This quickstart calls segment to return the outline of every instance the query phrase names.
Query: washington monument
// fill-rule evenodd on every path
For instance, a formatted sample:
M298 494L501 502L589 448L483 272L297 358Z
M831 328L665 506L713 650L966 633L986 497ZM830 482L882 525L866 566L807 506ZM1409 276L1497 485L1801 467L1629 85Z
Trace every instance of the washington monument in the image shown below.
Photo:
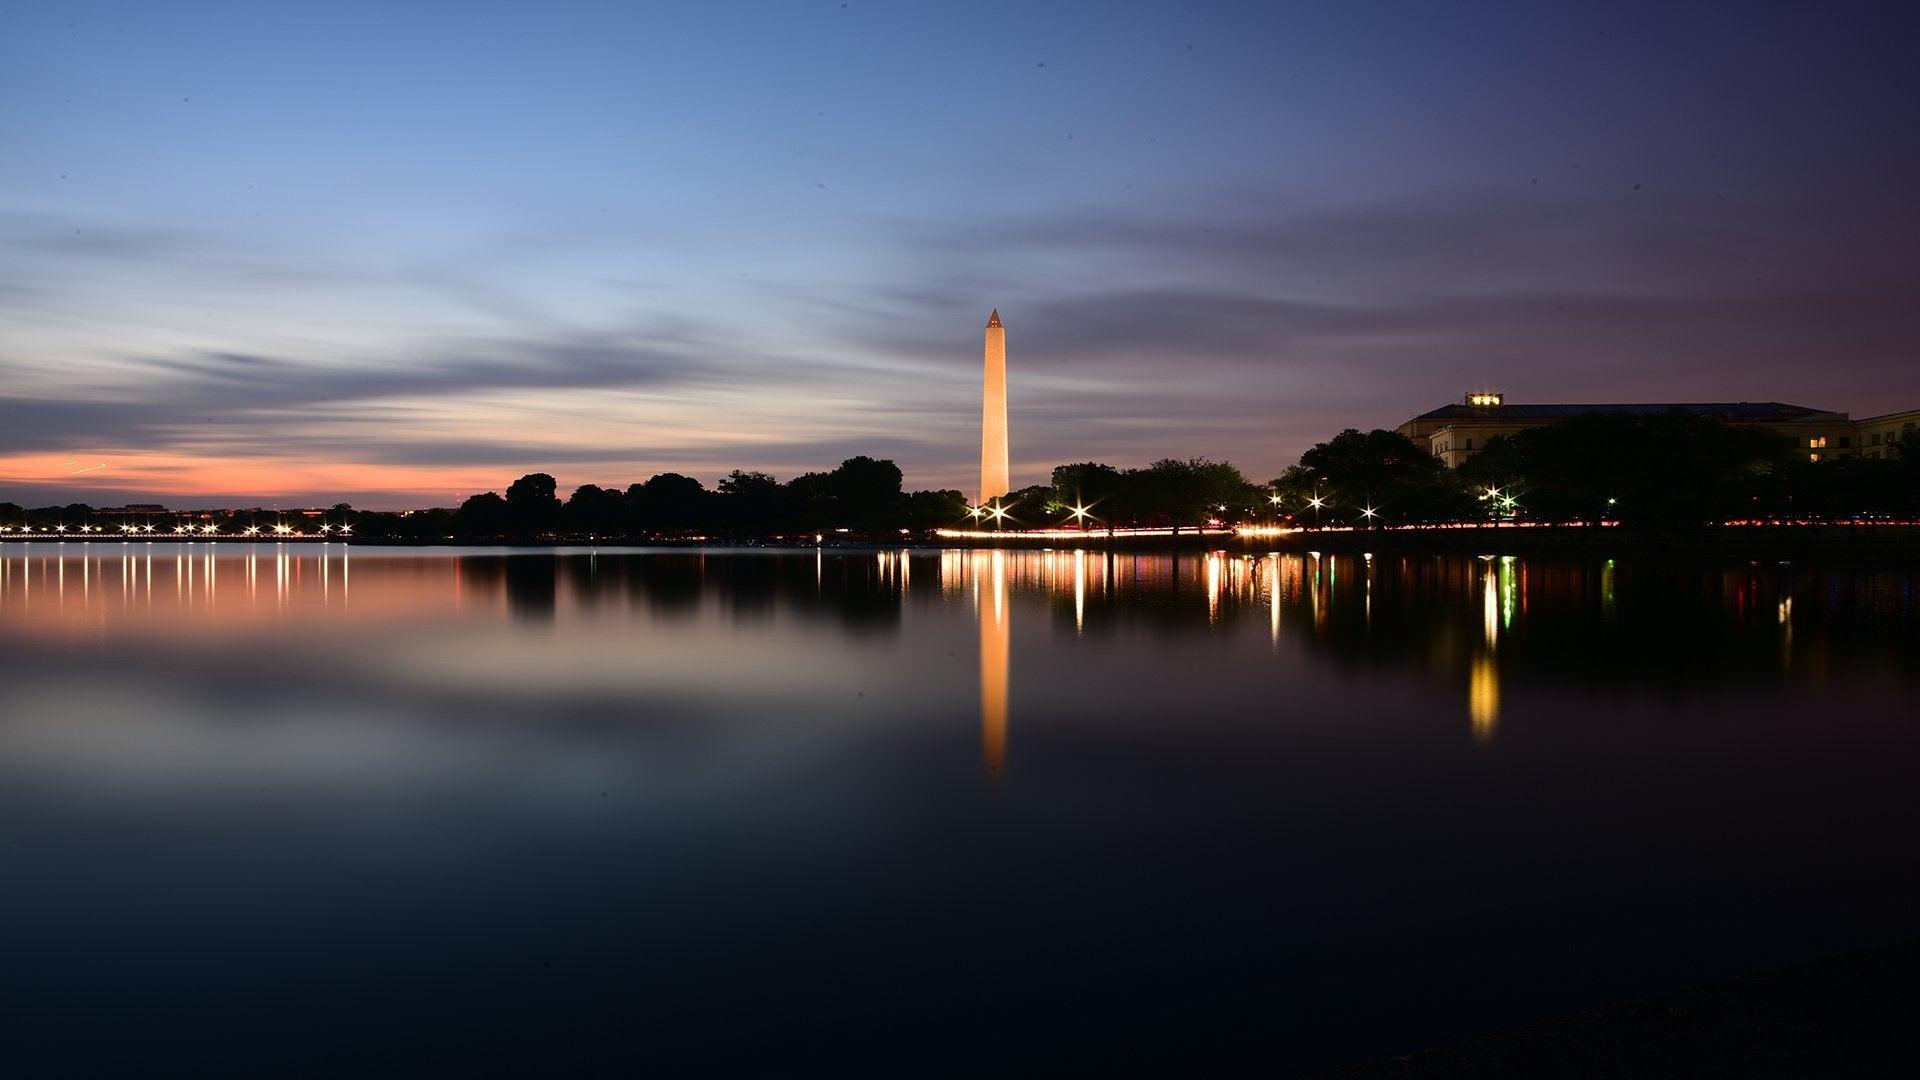
M996 307L986 324L981 439L981 467L978 505L984 505L1010 491L1006 381L1005 332Z

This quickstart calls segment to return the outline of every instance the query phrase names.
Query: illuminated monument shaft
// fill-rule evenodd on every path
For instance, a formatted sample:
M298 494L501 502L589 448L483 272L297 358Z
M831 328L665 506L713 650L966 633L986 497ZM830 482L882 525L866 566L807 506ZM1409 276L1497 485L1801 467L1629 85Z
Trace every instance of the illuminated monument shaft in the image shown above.
M982 505L1010 491L1006 383L1005 333L996 308L986 325L985 340L980 488L978 502Z

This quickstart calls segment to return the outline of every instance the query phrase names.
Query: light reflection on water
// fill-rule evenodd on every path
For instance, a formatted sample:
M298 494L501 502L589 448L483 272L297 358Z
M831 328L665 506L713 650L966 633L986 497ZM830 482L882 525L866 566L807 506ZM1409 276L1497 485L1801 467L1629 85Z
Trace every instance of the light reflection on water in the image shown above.
M10 661L0 717L0 833L14 876L0 896L0 1007L110 1065L187 1049L212 1024L242 1058L263 1043L345 1030L334 1067L375 1045L425 1062L622 1061L629 1033L663 1054L762 1068L791 1058L884 1072L904 1061L965 1071L1102 1051L1127 1064L1258 1050L1281 1073L1394 1051L1598 1001L1917 931L1920 871L1900 853L1920 814L1907 792L1919 759L1915 576L1907 569L1215 552L1174 556L1077 551L527 552L99 543L0 547L0 643ZM978 1022L997 1034L929 1064L915 1054Z

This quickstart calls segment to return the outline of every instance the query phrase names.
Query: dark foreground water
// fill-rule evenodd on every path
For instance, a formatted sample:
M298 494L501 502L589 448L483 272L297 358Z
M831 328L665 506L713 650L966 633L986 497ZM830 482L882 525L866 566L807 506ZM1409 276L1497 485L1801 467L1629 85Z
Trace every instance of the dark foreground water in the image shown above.
M1480 559L1002 553L486 553L263 546L0 545L0 1059L15 1076L190 1063L213 1073L750 1070L766 1074L1005 1072L1240 1066L1282 1076L1920 931L1920 576L1910 569Z

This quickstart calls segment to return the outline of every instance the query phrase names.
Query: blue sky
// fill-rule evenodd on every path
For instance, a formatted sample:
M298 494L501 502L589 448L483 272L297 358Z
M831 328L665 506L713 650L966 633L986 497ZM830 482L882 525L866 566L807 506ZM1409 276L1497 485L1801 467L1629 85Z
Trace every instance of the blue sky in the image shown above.
M574 483L625 484L671 468L713 482L734 466L790 476L859 452L896 458L912 487L973 487L981 323L998 306L1008 324L1015 484L1037 482L1064 460L1223 456L1263 479L1342 426L1389 426L1473 388L1503 389L1511 400L1782 400L1867 414L1919 406L1920 154L1916 79L1891 9L1602 4L839 4L5 4L0 62L0 499L444 503L537 469Z

